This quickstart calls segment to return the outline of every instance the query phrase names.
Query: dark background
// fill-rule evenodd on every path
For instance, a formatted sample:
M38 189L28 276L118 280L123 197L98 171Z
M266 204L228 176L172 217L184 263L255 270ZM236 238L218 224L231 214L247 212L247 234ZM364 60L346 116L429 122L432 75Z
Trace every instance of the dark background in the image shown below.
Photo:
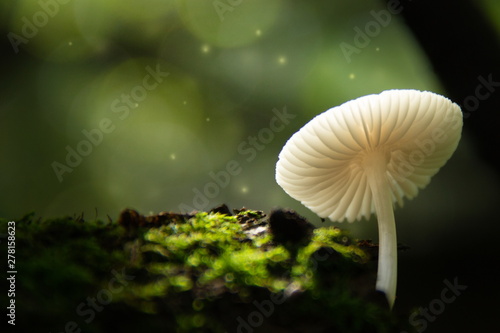
M445 279L467 285L467 289L428 325L425 332L486 331L497 327L499 286L493 271L498 264L498 208L500 203L498 171L500 92L500 3L493 1L333 1L297 2L272 0L238 1L146 1L129 4L116 1L77 1L59 2L0 1L0 29L2 33L0 75L0 216L14 220L31 211L42 217L83 214L85 218L115 219L123 208L132 207L142 212L179 211L186 207L207 209L224 202L232 208L246 207L268 211L277 206L293 208L320 226L320 219L303 206L287 196L274 181L274 168L279 151L289 137L315 115L351 99L384 90L409 88L439 92L463 107L465 132L456 153L425 190L396 212L399 240L412 248L400 254L398 297L394 311L406 315L412 308L425 307L441 296ZM90 152L58 178L53 163L66 164L67 149L82 147L86 132L95 133L106 118L114 129L96 136ZM376 222L372 220L340 225L357 238L377 238ZM201 199L214 174L221 174L231 160L237 162L241 170ZM284 110L295 117L279 131L261 141L276 110ZM152 90L144 90L144 79L152 71L166 73ZM493 82L489 88L477 88L488 81Z

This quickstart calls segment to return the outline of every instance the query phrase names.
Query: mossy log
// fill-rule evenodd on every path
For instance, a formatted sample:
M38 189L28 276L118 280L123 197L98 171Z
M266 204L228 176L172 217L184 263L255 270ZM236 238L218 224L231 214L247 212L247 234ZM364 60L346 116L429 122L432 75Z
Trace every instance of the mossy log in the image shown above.
M16 329L56 332L276 332L399 332L407 328L390 312L384 295L375 291L376 263L371 257L371 252L376 252L376 246L367 242L355 242L346 232L334 227L315 228L307 221L292 211L276 210L268 216L261 211L242 209L231 212L225 205L211 211L188 214L166 213L144 216L133 210L123 210L118 221L87 221L80 217L41 220L29 215L16 222ZM7 228L7 220L0 220L3 233Z

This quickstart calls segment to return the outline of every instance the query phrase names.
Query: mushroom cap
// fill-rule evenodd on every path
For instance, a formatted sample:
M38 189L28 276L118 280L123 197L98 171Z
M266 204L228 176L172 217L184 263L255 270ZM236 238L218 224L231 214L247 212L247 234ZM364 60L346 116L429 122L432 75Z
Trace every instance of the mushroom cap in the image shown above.
M333 221L342 221L346 219L350 222L364 217L368 218L374 210L372 195L364 168L369 167L365 157L376 152L382 154L387 162L386 175L391 191L393 203L397 202L402 206L404 197L411 199L417 195L419 190L425 187L455 151L461 136L462 124L462 114L459 106L443 96L431 92L412 90L389 90L378 94L364 96L330 109L314 118L291 137L287 142L281 152L276 167L276 181L290 196L298 200L321 217L328 217Z

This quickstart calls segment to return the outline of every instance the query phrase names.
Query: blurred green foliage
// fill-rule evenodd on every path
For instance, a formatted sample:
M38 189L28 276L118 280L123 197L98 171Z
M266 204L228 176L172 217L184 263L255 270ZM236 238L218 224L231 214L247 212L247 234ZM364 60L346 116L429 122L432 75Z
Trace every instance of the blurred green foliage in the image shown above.
M348 99L390 88L440 89L418 48L397 17L359 54L353 54L351 63L347 62L339 46L341 42L353 43L355 35L353 28L373 19L369 11L385 9L381 3L347 5L341 1L325 2L320 6L276 0L228 2L222 1L151 1L137 3L87 1L47 2L18 1L2 3L3 30L23 37L23 32L31 32L26 22L33 23L36 33L24 43L19 43L16 55L10 42L7 46L13 62L6 73L10 80L2 85L1 149L3 161L1 168L3 189L0 214L15 217L29 209L48 217L83 211L86 215L113 216L126 205L147 211L177 210L181 203L192 204L195 188L202 188L210 179L207 173L224 169L226 162L233 159L242 162L243 172L210 201L213 205L224 202L237 206L269 202L280 203L285 197L273 180L274 164L281 146L292 133L315 115ZM239 144L269 125L273 108L284 108L297 117L258 152L257 158L247 164L238 149ZM84 133L99 129L102 119L109 119L114 130L97 137L92 147L77 146L87 139ZM168 73L152 90L141 90L149 68ZM66 161L68 150L89 152L72 168ZM58 178L54 161L67 166Z
M40 1L1 1L0 26L5 36L2 46L4 60L1 64L0 103L0 215L14 220L29 211L48 217L83 213L85 217L115 218L125 206L151 212L184 210L189 207L208 209L221 203L234 207L251 206L267 210L277 206L292 207L318 224L314 214L284 193L274 180L274 169L278 154L287 139L315 115L353 98L394 88L411 88L444 93L427 60L398 14L389 15L387 24L379 23L373 14L388 10L382 1L328 1L309 3L279 0L263 1L241 1L151 0L138 3L48 0ZM485 211L495 204L495 188L490 181L490 172L476 160L465 136L454 157L426 190L411 204L396 212L411 237L416 235L411 225L426 223L431 229L438 225L446 232L455 217L474 216L474 209ZM294 118L276 130L269 132L276 110L285 110ZM224 171L231 160L239 164L238 172L227 181L214 181L214 175ZM369 237L376 237L376 224L353 224L352 229ZM494 22L499 12L497 2L485 0L483 5ZM357 31L365 31L369 22L376 29L365 41ZM340 45L357 46L359 51L347 55ZM461 199L476 191L485 195ZM420 238L430 233L421 228Z

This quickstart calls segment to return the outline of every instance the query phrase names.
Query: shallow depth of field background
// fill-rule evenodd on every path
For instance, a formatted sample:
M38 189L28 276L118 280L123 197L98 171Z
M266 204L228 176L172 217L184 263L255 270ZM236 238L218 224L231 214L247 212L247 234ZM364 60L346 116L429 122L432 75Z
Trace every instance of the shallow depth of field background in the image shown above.
M287 196L274 180L274 168L280 149L291 135L317 114L351 99L389 89L412 88L446 94L423 53L402 20L396 15L358 52L346 57L341 48L342 42L355 46L356 28L362 29L375 18L369 12L385 9L381 1L343 1L301 2L271 0L235 1L185 1L150 0L128 4L120 1L75 0L51 9L55 11L30 39L14 48L6 35L11 32L21 36L26 20L43 19L41 4L35 1L0 1L1 56L0 112L0 216L14 220L32 211L43 218L83 214L85 218L116 219L123 208L134 208L145 214L181 210L186 207L209 209L224 202L231 208L247 207L268 212L274 207L290 207L320 226L320 219L298 202ZM396 211L399 240L412 248L400 256L400 288L407 291L403 303L424 306L440 294L445 278L452 280L480 253L487 236L500 230L493 218L499 202L499 174L480 159L465 132L457 152L424 191ZM87 139L84 133L98 128L104 119L110 129L78 164L58 177L54 169L54 162L66 165L67 149L75 149ZM376 222L372 220L340 225L357 238L377 238ZM241 170L223 186L213 187L211 174L226 170L229 161L236 161ZM492 0L480 2L500 34L500 6ZM276 110L284 111L293 116L279 131L268 131ZM152 71L165 73L151 90L142 89L145 77ZM430 328L445 324L448 313L459 312L459 297ZM473 303L482 300L482 292L470 287L463 297ZM479 272L462 281L485 286ZM422 277L421 284L404 276ZM465 259L458 250L475 254ZM421 266L405 264L405 259Z

